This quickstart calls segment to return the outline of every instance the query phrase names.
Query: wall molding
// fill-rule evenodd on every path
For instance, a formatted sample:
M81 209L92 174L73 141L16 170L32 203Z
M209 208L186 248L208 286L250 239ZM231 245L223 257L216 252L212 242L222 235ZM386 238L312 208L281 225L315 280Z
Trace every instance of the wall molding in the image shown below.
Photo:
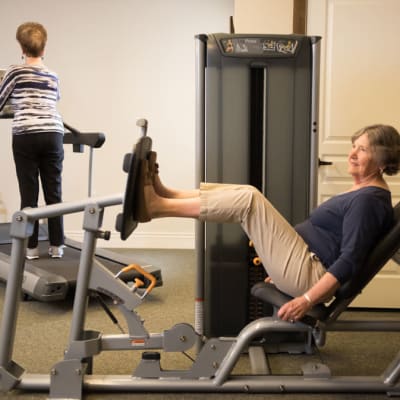
M121 241L118 231L112 231L110 240L109 241L99 239L96 245L100 248L121 248L162 249L195 249L195 237L194 233L188 233L184 232L178 233L154 232L135 232L125 241ZM84 237L84 231L66 231L65 234L67 238L80 242L82 242Z

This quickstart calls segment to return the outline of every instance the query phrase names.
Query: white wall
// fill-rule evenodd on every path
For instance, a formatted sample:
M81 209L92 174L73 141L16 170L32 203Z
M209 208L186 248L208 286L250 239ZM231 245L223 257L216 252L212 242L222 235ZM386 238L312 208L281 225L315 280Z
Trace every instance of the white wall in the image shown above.
M149 134L153 139L164 181L174 187L190 187L194 186L195 60L195 35L200 33L227 32L229 28L229 17L233 14L234 0L117 0L71 0L65 1L43 0L1 0L0 23L1 50L0 69L21 61L21 53L15 39L15 30L20 23L30 20L39 21L45 25L49 35L45 63L60 74L62 97L59 108L66 122L82 131L100 131L106 133L106 144L94 154L93 196L101 196L123 192L126 178L121 168L123 155L131 149L139 134L135 124L137 118L147 118L149 122ZM99 246L138 247L193 247L194 236L193 221L180 219L166 219L140 225L128 241L120 242L117 233L113 233L110 243L100 242ZM11 151L11 121L0 120L0 169L1 173L0 204L3 208L2 217L8 221L19 206L19 197ZM64 201L81 199L87 195L87 176L88 154L75 154L67 147L63 178ZM81 239L81 215L65 217L66 234L73 239ZM114 230L115 218L121 207L114 207L105 212L104 228Z
M236 33L256 33L279 34L289 34L293 32L293 0L235 0L234 11L234 24Z

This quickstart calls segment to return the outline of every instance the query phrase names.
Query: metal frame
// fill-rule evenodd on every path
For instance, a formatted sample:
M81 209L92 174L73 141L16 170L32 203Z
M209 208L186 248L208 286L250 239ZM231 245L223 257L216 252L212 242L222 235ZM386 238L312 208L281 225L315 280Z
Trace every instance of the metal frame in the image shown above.
M135 309L146 297L138 293L135 286L131 287L115 277L99 263L92 264L97 239L101 234L100 230L105 207L122 204L122 195L87 199L82 201L48 206L20 211L13 215L11 234L13 239L10 274L6 290L0 333L0 390L6 392L14 389L40 391L48 391L51 399L69 398L81 399L85 391L210 392L282 393L295 392L378 392L400 395L400 351L391 363L379 376L332 377L328 367L321 364L306 364L302 369L302 376L272 376L267 374L242 376L232 375L232 371L241 354L248 349L255 338L277 332L304 332L308 334L316 333L314 328L302 323L291 324L271 317L262 318L248 324L237 337L203 340L188 323L178 324L160 334L150 334L145 328ZM64 359L55 364L48 375L30 374L12 360L12 356L25 260L24 256L28 238L32 231L35 220L59 215L75 213L84 211L83 225L84 237L68 344ZM133 376L89 375L92 358L102 351L135 350L146 350L185 351L196 343L202 340L202 346L190 369L179 371L166 371L161 369L159 358L155 352L143 356ZM89 289L100 291L111 296L124 315L129 330L128 334L108 335L84 329L88 294ZM339 321L328 328L342 330L352 330L356 327ZM372 323L367 322L357 327L365 330L386 329L386 324L373 328Z
M314 39L312 43L312 84L311 107L311 126L310 139L311 137L310 146L310 188L309 211L310 212L315 208L318 203L318 171L319 165L318 161L319 151L319 91L320 69L320 51L321 44L320 40L316 40Z
M187 323L180 323L160 333L149 333L135 309L142 303L156 281L143 293L138 293L139 281L130 286L115 276L99 262L93 261L96 250L97 239L105 236L101 229L105 208L122 204L125 198L122 194L21 210L13 215L10 234L12 240L11 264L5 295L0 332L0 391L7 392L13 389L39 391L49 391L49 399L82 399L84 391L179 392L241 392L250 393L325 392L381 392L393 395L400 395L400 350L386 369L378 376L357 376L333 377L325 364L307 364L302 367L302 376L271 376L263 360L264 352L252 344L261 337L283 332L304 333L310 347L312 336L319 345L324 345L326 330L400 330L400 321L379 323L368 322L336 321L332 324L313 327L302 322L293 324L282 321L273 316L258 319L245 326L237 337L205 338ZM25 265L25 255L28 238L32 234L35 221L46 218L82 212L84 236L77 280L69 338L63 359L54 365L48 374L28 373L12 359L15 340L20 297ZM84 329L89 290L109 295L124 317L129 330L127 334L109 335L97 331ZM103 351L116 351L121 350L142 351L142 358L132 375L92 375L92 359ZM163 350L167 352L183 352L198 345L198 354L191 367L185 370L163 370L160 364L160 353L153 350ZM252 359L253 375L233 375L232 372L241 355L248 350Z
M308 37L296 35L272 35L242 34L234 35L218 33L207 35L197 35L195 40L196 52L196 167L195 182L248 183L258 187L293 225L304 219L317 203L318 157L318 105L320 50L320 37ZM245 297L252 277L247 267L247 239L239 226L226 226L196 222L196 285L195 322L196 332L209 336L236 335L249 319L247 301L236 300ZM270 41L292 39L302 44L291 55L255 50L249 45L249 51L228 53L222 48L225 39L239 40ZM234 282L242 282L241 289L236 299L225 300L234 286ZM234 317L228 317L223 310L229 303L236 311ZM288 161L276 160L277 155L282 153L288 144ZM222 276L228 268L231 278L218 285L223 279L215 279L216 274ZM278 110L285 110L283 104L289 108L288 116L278 117ZM262 163L262 168L257 168L252 164L255 159ZM279 165L279 174L274 173L275 168L270 168L270 164ZM255 125L250 110L255 111ZM281 130L278 121L285 122ZM254 154L254 148L260 149ZM261 90L253 90L255 86Z
M71 288L71 281L67 280L63 275L42 267L38 266L33 263L26 262L22 287L24 295L29 298L47 302L64 300ZM98 132L81 132L65 122L63 122L65 130L63 141L64 145L71 144L74 153L83 153L86 145L89 149L88 182L88 197L92 197L93 153L94 149L102 147L105 141L105 137L104 133ZM96 249L96 255L100 259L106 259L111 260L118 265L124 265L127 261L125 256L103 249ZM9 256L0 252L0 280L7 282L9 272L10 260ZM160 270L149 264L144 268L148 271L157 276L159 285L162 285L162 276ZM80 251L82 246L78 241L72 240L66 237L65 242L66 247ZM0 113L0 118L13 118L13 113L4 114ZM7 238L1 237L3 243L9 243L7 229ZM45 236L48 236L47 229L39 231ZM103 239L109 240L109 232L104 235ZM136 260L136 262L142 262L142 260ZM8 225L8 223L0 225ZM132 279L131 275L128 279Z

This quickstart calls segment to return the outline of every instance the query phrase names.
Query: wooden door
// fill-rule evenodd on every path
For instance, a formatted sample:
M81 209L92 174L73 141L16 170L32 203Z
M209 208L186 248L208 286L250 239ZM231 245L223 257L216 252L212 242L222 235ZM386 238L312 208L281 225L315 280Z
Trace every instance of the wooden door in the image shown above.
M319 153L322 160L334 162L331 166L320 167L318 201L321 202L333 195L348 189L352 180L347 173L347 155L350 148L350 136L361 127L374 123L382 123L391 124L400 130L400 53L399 49L400 25L398 20L400 16L400 0L308 0L308 12L307 35L322 35L320 103L320 134ZM352 304L357 307L375 307L396 308L400 307L400 297L398 293L400 286L400 267L391 260ZM396 176L388 179L392 192L394 203L400 201L400 177Z

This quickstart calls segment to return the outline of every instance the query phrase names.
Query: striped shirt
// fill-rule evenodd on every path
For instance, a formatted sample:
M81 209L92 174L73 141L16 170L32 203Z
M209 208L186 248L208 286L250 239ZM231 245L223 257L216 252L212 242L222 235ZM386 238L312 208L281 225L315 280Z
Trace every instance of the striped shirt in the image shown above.
M16 65L10 67L7 71L0 85L0 112L7 102L11 105L14 116L12 127L12 131L13 135L47 132L55 132L64 133L64 129L62 119L56 108L56 104L59 99L59 81L57 75L42 65Z

